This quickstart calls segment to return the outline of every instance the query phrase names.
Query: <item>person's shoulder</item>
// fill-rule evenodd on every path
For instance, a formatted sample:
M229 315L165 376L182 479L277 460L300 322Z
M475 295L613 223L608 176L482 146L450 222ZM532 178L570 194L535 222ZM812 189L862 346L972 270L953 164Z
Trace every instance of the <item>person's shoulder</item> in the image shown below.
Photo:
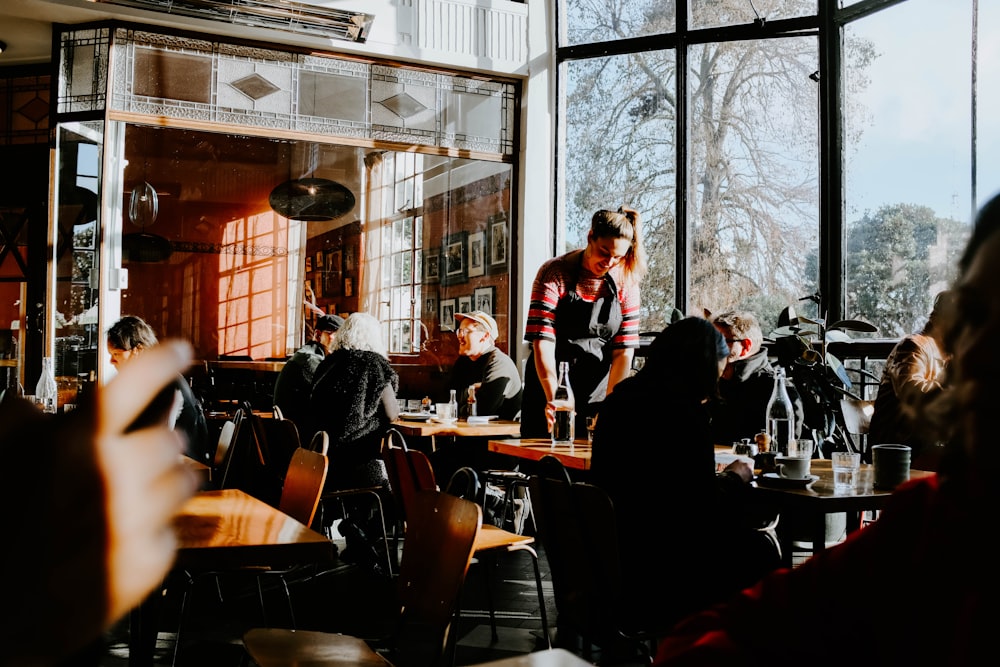
M563 277L575 269L579 262L579 256L582 250L574 250L547 260L539 267L535 280L549 281Z

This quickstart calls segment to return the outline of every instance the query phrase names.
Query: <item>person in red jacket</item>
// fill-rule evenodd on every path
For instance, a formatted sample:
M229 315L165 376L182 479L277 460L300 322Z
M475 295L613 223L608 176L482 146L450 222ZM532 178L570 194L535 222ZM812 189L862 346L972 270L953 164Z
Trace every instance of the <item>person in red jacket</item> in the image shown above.
M881 665L978 665L995 649L995 606L1000 590L994 552L986 545L1000 505L1000 484L995 399L1000 379L1000 289L1000 196L996 196L982 208L959 266L955 307L946 317L945 348L953 354L948 370L951 387L933 406L943 441L948 443L936 476L900 485L877 522L792 570L779 570L730 600L682 620L658 643L656 665L839 665L852 660Z

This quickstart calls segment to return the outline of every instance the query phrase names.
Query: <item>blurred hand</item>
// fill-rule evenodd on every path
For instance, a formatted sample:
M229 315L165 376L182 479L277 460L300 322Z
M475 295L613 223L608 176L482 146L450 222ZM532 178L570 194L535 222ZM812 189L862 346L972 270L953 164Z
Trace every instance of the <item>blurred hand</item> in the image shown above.
M18 547L0 551L0 565L9 577L4 601L12 611L9 621L0 625L0 664L45 664L63 660L99 638L110 625L143 600L159 584L174 560L176 541L171 525L174 514L197 487L197 478L181 464L182 440L166 423L167 415L151 426L125 434L126 429L164 385L174 382L192 360L188 344L167 342L150 349L125 366L109 384L96 392L94 401L66 414L45 415L23 400L0 404L0 451L11 475L0 488L0 499L9 538Z

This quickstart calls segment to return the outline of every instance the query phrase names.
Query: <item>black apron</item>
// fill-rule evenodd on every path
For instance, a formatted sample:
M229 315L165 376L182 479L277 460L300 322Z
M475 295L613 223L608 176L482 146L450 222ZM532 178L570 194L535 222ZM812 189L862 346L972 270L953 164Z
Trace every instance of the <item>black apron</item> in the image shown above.
M555 308L556 362L568 361L570 369L570 383L574 393L576 407L575 438L586 437L586 417L596 413L607 392L611 355L605 348L621 327L624 318L616 284L609 274L605 274L603 286L593 304L585 300L577 294L575 280ZM545 414L546 398L538 377L532 352L527 358L521 416L521 437L526 438L544 438L550 436Z

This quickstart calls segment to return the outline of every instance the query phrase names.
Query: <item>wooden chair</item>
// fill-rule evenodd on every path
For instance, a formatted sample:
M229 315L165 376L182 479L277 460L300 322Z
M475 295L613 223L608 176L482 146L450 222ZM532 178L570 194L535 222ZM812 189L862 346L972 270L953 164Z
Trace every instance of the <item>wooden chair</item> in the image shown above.
M318 452L326 456L329 452L329 446L330 442L329 435L326 431L317 431L313 436L309 444L308 449Z
M862 460L866 463L870 462L870 454L867 441L867 436L874 409L874 401L845 397L840 400L839 404L840 408L841 426L844 430L845 437L849 442L852 450L862 454Z
M404 522L408 521L409 510L418 492L438 489L430 459L423 452L406 448L404 439L402 447L387 446L382 451L394 496L397 501L397 512ZM537 554L532 545L536 542L533 537L514 533L485 523L477 536L474 553L477 559L487 557L492 560L502 553L525 552L532 558L536 582L542 628L547 645L551 647L545 607L545 602ZM484 576L487 590L492 636L494 641L499 641L489 576Z
M384 667L392 665L441 665L453 650L450 631L457 613L459 596L472 558L474 544L481 525L481 510L475 503L440 492L427 491L412 498L399 577L397 583L399 614L392 636L371 644L354 636L321 632L274 629L250 629L244 636L244 646L254 662L261 667L289 667L308 664L330 667ZM387 657L372 648L375 644Z
M633 627L627 618L615 515L611 499L604 490L589 484L571 482L563 465L556 458L546 456L541 463L542 474L532 476L529 483L540 540L549 564L558 615L557 623L560 636L580 637L583 657L590 660L595 646L605 652L611 647L632 649L646 661L651 662L653 636L644 629Z
M310 526L315 516L330 465L326 456L300 447L293 455L287 469L278 509L304 525ZM268 624L263 588L263 578L273 576L278 577L286 597L292 629L296 627L294 611L287 575L311 564L303 564L292 568L278 569L251 567L240 570L197 572L185 572L174 650L174 665L181 642L181 628L190 591L197 577L210 576L215 578L217 591L221 599L220 578L248 573L255 575L259 602L264 623Z

